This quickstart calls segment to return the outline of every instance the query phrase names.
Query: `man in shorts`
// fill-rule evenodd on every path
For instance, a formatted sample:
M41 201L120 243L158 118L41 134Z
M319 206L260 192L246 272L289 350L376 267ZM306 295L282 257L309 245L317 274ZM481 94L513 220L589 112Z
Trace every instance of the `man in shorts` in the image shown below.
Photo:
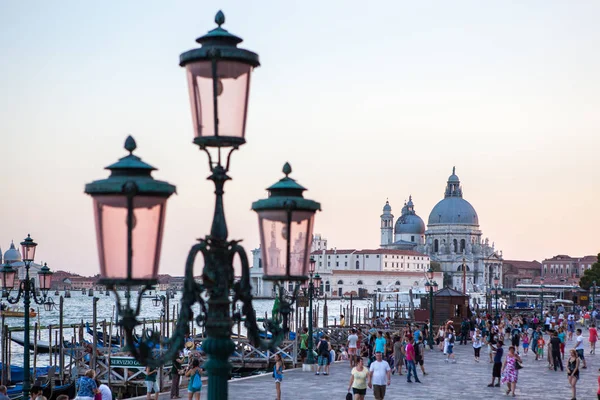
M307 356L307 352L308 346L307 348L308 338L308 328L304 327L303 332L300 336L300 353L301 361L304 365Z
M355 328L352 328L351 333L348 337L347 348L348 346L348 354L350 362L350 367L352 368L354 367L356 363L357 345L359 339L358 338L357 332Z
M323 370L323 375L328 375L329 366L330 362L330 352L329 347L328 336L326 335L321 338L317 348L318 358L318 366L317 370L316 375L320 375L321 370Z
M586 361L584 357L584 339L582 335L582 331L579 327L576 331L577 335L576 341L576 345L575 349L579 358L583 361L583 369L587 369L586 362Z
M368 387L373 389L373 395L376 400L383 400L386 392L386 382L388 387L391 383L391 369L387 361L384 361L382 352L376 352L376 360L372 362L369 368L368 383Z

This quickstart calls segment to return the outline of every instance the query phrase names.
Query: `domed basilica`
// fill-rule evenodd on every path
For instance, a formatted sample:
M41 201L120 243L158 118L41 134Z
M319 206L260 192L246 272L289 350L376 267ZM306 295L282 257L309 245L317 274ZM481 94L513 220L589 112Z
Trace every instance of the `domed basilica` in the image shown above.
M492 287L495 275L502 283L502 253L495 250L493 243L490 247L488 239L482 240L482 233L480 229L478 216L473 206L464 198L460 181L453 168L452 174L448 179L443 199L435 205L429 215L427 229L421 217L416 214L412 197L403 206L400 217L394 222L391 205L386 201L381 218L381 248L414 250L428 255L432 262L439 263L446 277L444 282L458 290L465 288L467 292L483 292Z

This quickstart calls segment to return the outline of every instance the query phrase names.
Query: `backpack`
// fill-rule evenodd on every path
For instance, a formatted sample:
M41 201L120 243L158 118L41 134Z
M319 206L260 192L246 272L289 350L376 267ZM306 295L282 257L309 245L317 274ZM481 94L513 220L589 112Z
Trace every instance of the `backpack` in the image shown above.
M449 343L454 344L455 340L455 335L451 333L449 336L450 336L449 339Z
M414 347L415 355L415 361L417 361L421 360L421 356L422 348L421 349L422 344L420 343L416 343Z
M190 383L190 387L192 391L200 391L202 388L202 381L200 375L197 371L191 379Z
M321 340L318 347L318 354L324 357L328 357L329 355L328 344L325 340Z

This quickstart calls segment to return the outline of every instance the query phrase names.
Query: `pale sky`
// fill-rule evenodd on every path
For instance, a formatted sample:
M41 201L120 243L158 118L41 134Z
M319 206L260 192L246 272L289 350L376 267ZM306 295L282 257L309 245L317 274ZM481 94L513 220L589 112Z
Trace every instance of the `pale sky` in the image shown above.
M463 185L464 197L476 208L483 233L503 251L505 259L540 260L558 254L577 256L598 253L600 174L597 161L600 144L600 1L404 1L368 2L348 1L54 1L0 1L0 183L3 190L0 215L0 247L4 250L30 233L39 244L36 261L45 261L54 270L66 270L92 276L99 271L91 198L83 193L85 183L108 176L103 168L126 154L122 147L128 133L139 143L136 154L159 169L153 176L177 185L178 194L169 200L160 272L182 276L187 253L194 240L209 233L214 201L205 155L192 144L193 132L184 70L178 66L179 53L196 46L195 38L214 28L214 14L221 8L227 17L224 28L245 39L242 46L259 54L262 66L253 73L246 143L234 156L225 199L230 238L243 239L248 251L258 246L258 223L250 203L267 195L264 189L281 177L281 166L289 160L299 182L309 189L305 196L321 202L323 211L317 215L315 230L337 248L377 248L380 242L379 217L387 197L397 217L404 201L412 193L417 213L426 221L431 209L443 196L444 185L454 165Z

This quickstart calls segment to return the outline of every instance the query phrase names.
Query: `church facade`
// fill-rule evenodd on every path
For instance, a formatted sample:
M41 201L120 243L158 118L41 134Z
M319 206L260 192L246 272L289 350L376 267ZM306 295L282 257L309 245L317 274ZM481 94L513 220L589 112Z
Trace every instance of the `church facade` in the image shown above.
M446 278L445 283L457 290L465 290L470 293L485 293L493 287L495 276L502 282L502 252L496 250L494 244L483 238L477 213L472 205L464 199L461 183L453 168L452 174L448 179L444 193L444 198L437 203L430 212L427 225L416 213L412 197L404 204L400 215L395 222L391 206L387 200L380 218L381 248L412 250L429 255L431 262L438 262Z

